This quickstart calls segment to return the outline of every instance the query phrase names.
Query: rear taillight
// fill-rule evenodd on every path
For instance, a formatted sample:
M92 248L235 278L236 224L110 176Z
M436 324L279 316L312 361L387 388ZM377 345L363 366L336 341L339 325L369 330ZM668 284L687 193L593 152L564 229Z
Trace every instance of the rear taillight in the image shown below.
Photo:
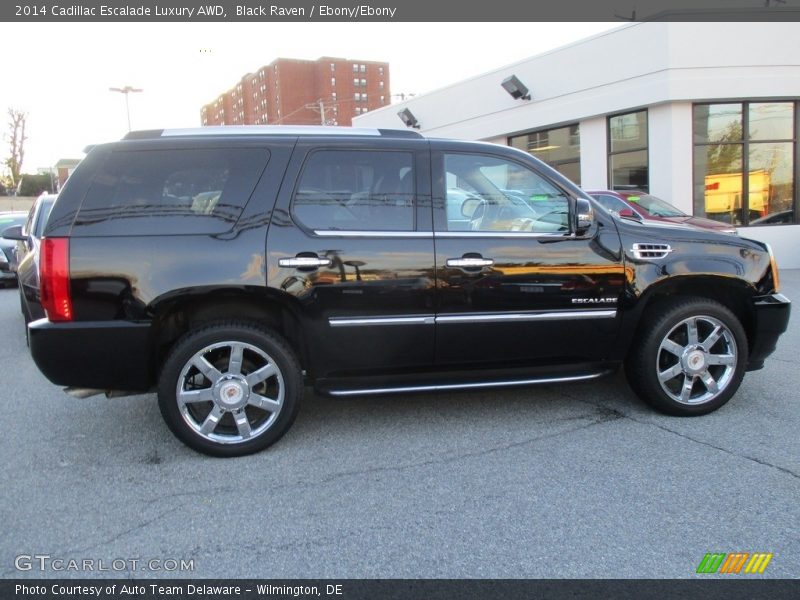
M40 250L40 291L42 305L50 321L71 321L73 317L70 292L69 269L69 238L43 238Z

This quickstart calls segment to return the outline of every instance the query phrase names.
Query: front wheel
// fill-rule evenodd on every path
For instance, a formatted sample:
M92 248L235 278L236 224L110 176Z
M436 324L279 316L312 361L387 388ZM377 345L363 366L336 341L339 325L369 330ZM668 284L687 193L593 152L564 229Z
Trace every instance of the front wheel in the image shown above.
M225 457L240 456L260 451L278 440L291 426L296 416L303 390L301 370L292 350L281 338L256 326L243 323L221 323L208 326L187 334L177 343L167 359L159 379L158 396L160 411L171 431L182 441L195 450L214 456Z
M689 298L667 305L659 315L651 311L644 316L652 320L637 337L626 364L626 371L630 385L643 400L664 413L680 416L692 416L710 413L725 404L738 389L746 369L748 350L746 334L739 320L728 308L714 301L697 298Z

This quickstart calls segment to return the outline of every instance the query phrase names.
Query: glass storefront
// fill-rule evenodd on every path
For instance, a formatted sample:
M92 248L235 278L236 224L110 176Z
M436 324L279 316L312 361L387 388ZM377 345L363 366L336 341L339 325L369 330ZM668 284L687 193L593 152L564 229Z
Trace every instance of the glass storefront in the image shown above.
M797 102L740 102L736 103L701 104L694 105L694 214L739 226L796 223L796 170L796 122Z
M648 138L648 119L647 110L613 116L608 118L608 128L609 150L608 163L610 188L616 190L636 190L649 191Z
M523 134L507 138L509 145L527 152L551 166L578 185L580 185L580 133L578 124Z

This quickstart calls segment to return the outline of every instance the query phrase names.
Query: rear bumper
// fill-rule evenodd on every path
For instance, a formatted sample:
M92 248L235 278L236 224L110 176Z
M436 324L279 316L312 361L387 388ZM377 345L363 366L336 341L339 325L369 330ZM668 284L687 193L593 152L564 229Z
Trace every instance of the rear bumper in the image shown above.
M63 386L115 390L145 391L151 388L154 380L150 358L150 324L121 321L51 323L46 319L39 319L28 324L31 355L37 366L52 383Z
M755 298L754 305L755 322L754 327L754 334L750 350L747 370L756 370L762 368L766 358L774 352L779 336L787 330L791 309L791 301L781 294L774 294Z

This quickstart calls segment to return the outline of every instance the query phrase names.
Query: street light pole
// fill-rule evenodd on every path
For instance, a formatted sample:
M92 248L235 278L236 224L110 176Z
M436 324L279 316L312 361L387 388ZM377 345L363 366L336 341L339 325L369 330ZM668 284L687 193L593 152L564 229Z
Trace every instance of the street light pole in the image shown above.
M134 88L131 86L126 86L122 88L110 87L109 91L121 93L125 95L126 109L127 121L129 133L131 130L131 126L129 104L128 97L130 93L142 92L142 89Z

